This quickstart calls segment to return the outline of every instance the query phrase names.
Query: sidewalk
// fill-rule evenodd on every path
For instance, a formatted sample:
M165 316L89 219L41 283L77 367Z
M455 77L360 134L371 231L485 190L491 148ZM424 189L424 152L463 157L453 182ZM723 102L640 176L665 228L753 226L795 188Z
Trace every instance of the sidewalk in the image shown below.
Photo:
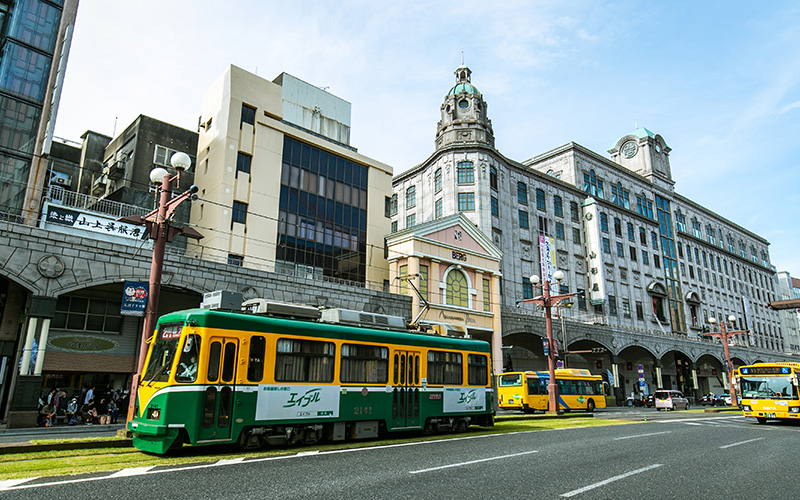
M121 440L111 439L115 437L118 430L125 429L125 422L116 424L98 425L85 425L42 427L7 429L5 424L0 424L0 454L55 450L62 449L97 448L116 446L130 446L130 440ZM105 440L64 443L42 444L34 444L30 441L39 440L59 440L82 439L90 437L101 438L110 438Z

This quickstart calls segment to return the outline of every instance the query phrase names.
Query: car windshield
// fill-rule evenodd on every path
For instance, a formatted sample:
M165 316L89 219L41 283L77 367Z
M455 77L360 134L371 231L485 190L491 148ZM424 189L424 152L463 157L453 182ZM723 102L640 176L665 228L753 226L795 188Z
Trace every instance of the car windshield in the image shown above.
M169 378L174 358L183 325L183 323L175 324L161 325L157 335L150 348L151 350L149 361L143 380L145 381L166 382Z
M784 376L747 376L740 379L742 398L761 399L798 399L798 394L797 387L792 384L793 378Z

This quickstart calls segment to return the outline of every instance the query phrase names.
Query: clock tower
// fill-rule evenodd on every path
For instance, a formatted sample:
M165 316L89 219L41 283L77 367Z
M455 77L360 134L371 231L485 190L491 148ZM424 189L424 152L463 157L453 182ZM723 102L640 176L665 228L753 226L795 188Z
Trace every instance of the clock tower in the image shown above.
M662 184L671 189L674 185L669 160L669 153L671 149L660 135L656 134L645 128L638 128L633 132L620 137L609 151L612 160L632 171L648 179L652 182Z
M436 143L436 150L452 144L480 143L493 148L495 144L491 121L487 116L487 106L481 93L471 84L471 70L463 64L455 70L456 83L449 91L441 108L441 118L437 126Z

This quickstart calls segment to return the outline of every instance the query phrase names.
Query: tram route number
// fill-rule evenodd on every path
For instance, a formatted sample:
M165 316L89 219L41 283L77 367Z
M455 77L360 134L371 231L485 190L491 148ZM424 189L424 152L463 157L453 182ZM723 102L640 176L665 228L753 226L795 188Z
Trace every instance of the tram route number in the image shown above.
M365 406L363 407L354 407L354 415L372 415L373 413L373 407L369 406Z
M467 261L467 257L466 254L462 253L463 252L452 251L452 258L455 260L463 261Z

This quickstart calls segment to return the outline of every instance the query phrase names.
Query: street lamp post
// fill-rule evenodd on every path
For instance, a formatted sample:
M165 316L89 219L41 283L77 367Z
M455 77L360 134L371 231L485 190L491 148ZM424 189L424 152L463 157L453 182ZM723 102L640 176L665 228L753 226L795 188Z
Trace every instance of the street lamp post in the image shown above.
M719 322L721 331L717 332L707 332L702 334L705 336L712 336L721 339L723 344L725 360L727 365L731 399L731 405L738 405L738 400L734 380L733 365L731 361L728 346L729 339L735 335L747 333L747 331L728 331L726 327L726 320L723 319ZM736 318L734 315L729 315L727 320L732 325ZM713 325L717 322L715 317L708 318L708 322Z
M199 189L194 184L184 193L172 198L172 184L174 180L180 181L181 172L191 167L191 160L187 154L178 152L171 157L170 162L177 172L174 176L159 166L150 172L150 181L160 185L160 194L157 209L144 216L133 216L122 218L131 223L145 224L153 241L153 246L147 303L145 308L137 368L131 384L128 414L128 420L133 419L136 402L136 391L141 378L147 353L148 340L153 333L156 324L165 249L167 243L179 234L198 239L203 237L198 232L189 227L170 226L170 220L177 207L184 201L191 198Z
M563 300L575 296L575 293L551 295L549 281L545 279L541 285L538 285L540 278L536 275L530 275L530 281L534 287L541 286L543 294L541 296L530 299L524 299L519 303L533 303L544 307L545 311L545 320L547 344L548 371L549 373L548 396L548 412L553 413L558 413L558 394L557 384L555 378L555 345L553 341L551 308ZM553 274L553 278L558 281L562 280L564 276L563 272L559 270Z

